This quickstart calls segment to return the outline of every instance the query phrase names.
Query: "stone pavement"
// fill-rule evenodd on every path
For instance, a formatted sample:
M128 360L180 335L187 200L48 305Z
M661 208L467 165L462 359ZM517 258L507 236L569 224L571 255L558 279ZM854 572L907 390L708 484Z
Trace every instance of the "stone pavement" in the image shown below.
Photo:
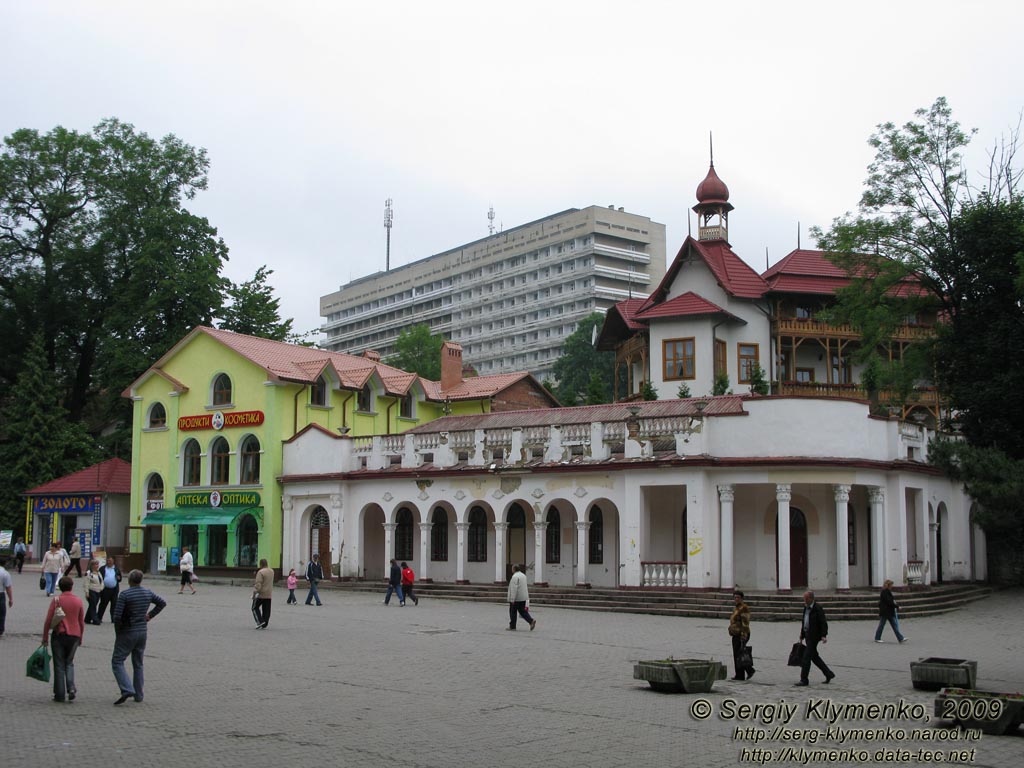
M201 582L198 595L178 595L175 581L149 577L143 583L164 596L170 605L151 625L146 661L146 701L113 707L118 692L110 671L113 628L90 626L76 660L78 700L63 704L52 703L49 685L24 677L24 663L38 642L47 605L35 573L13 574L15 598L0 645L0 753L3 765L48 768L82 762L105 766L187 766L191 768L279 765L414 766L733 766L769 758L771 764L799 764L798 755L777 759L780 748L845 749L815 716L814 702L923 705L925 723L911 720L908 712L877 720L839 718L838 728L903 728L905 737L853 745L869 750L868 764L895 761L873 756L880 749L906 749L916 758L899 761L921 765L1021 766L1024 756L1024 734L935 742L910 735L914 727L935 734L931 694L912 689L908 662L927 655L977 659L979 689L1024 691L1024 591L1002 592L949 615L906 621L907 645L872 643L874 621L832 622L830 641L820 649L838 677L827 687L814 669L810 688L792 687L799 674L784 662L799 629L796 623L752 623L757 674L751 682L719 681L710 695L661 694L632 679L632 661L643 658L720 658L732 662L725 621L538 608L536 631L506 632L507 612L502 606L424 598L418 607L382 606L382 595L323 590L323 607L287 604L285 588L275 591L270 629L254 631L247 587ZM797 704L791 722L722 718L741 704ZM781 725L808 731L758 743L736 738L735 729ZM918 758L918 749L945 750L976 750L967 760ZM848 756L819 754L806 764L863 765ZM699 721L691 711L708 703L713 714Z

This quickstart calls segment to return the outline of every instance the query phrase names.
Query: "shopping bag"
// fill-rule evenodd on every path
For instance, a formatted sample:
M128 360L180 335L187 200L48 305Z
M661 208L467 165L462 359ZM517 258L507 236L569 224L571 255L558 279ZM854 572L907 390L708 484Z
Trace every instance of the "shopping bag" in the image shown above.
M804 646L802 642L793 643L788 660L788 666L801 666L804 652Z
M49 682L51 673L50 668L50 663L51 657L46 645L40 645L32 654L29 658L26 665L26 675L43 682Z

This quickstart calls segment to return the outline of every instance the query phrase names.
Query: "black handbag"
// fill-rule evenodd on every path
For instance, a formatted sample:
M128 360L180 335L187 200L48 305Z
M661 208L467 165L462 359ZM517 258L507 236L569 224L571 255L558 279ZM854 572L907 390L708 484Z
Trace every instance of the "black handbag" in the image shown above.
M802 662L804 650L804 646L802 642L797 642L792 645L788 660L788 666L802 666Z
M741 647L739 655L738 663L739 669L749 670L753 669L752 646L745 644Z
M46 586L46 580L45 576L41 576L39 582L39 587L41 590L45 590Z

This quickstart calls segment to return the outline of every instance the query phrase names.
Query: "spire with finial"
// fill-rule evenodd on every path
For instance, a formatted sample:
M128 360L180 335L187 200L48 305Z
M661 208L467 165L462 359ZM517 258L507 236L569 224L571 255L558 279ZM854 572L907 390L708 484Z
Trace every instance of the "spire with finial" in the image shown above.
M734 208L729 202L729 192L727 187L715 171L713 159L713 135L709 134L710 164L708 174L696 189L697 204L692 208L698 214L698 239L702 241L707 240L728 240L728 213Z

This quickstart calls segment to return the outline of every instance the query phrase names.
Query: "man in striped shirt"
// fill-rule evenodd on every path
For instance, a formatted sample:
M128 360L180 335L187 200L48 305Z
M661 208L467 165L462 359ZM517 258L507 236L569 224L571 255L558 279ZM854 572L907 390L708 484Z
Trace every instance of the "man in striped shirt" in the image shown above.
M114 705L121 705L131 697L137 702L143 701L143 663L147 637L147 623L166 606L166 601L146 588L141 587L143 573L137 569L131 571L128 577L129 588L119 594L113 613L116 635L111 663L113 673L120 689L121 695ZM132 680L128 679L124 664L130 654L134 671ZM150 603L155 607L150 610Z

